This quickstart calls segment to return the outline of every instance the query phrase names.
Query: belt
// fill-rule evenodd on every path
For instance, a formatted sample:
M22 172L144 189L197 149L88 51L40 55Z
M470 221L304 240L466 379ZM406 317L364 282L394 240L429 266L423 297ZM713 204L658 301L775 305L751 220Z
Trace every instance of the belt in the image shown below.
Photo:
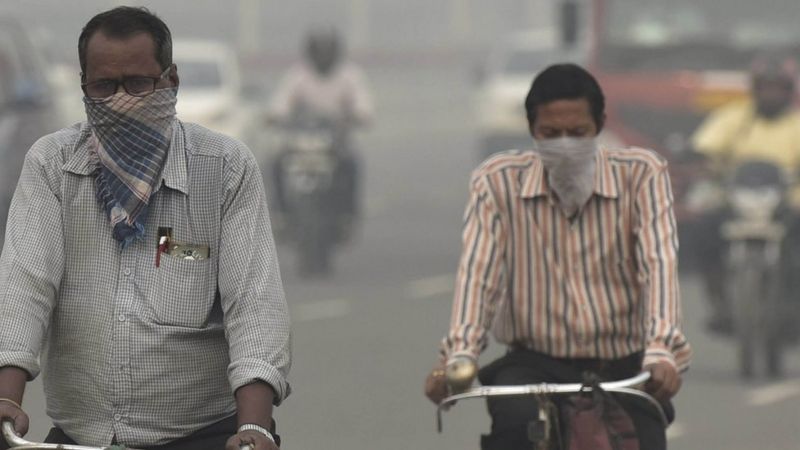
M513 343L508 346L508 353L529 353L535 356L537 359L548 360L561 365L567 366L578 372L592 372L604 379L608 380L629 378L638 374L642 369L643 352L637 352L622 358L616 359L584 358L567 358L555 357L529 349L524 344L518 343Z

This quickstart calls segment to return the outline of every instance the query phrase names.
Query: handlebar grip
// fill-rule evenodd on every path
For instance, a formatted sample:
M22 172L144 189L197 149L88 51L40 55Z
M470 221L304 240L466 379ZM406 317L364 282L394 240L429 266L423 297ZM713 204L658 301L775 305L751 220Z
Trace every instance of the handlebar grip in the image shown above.
M0 426L2 429L2 436L9 445L14 446L18 446L22 442L24 442L19 435L15 431L13 422L9 420L3 420Z

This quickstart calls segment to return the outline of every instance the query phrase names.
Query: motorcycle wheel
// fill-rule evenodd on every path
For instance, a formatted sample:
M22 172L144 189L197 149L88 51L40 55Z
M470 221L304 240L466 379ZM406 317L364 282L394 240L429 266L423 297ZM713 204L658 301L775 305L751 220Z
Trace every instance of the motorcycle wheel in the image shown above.
M329 274L331 270L331 250L330 239L331 227L327 225L324 214L320 212L320 207L314 202L309 202L298 209L296 217L297 231L296 240L298 273L302 276L321 276Z
M329 273L331 269L330 260L330 252L327 245L325 245L319 237L304 236L298 246L298 271L300 275L305 276L325 275Z
M765 343L765 348L767 375L772 378L780 378L783 374L783 340L780 334L773 333Z
M739 273L733 273L733 298L735 334L738 345L739 373L742 378L749 379L753 377L755 372L756 343L760 338L760 319L758 313L757 303L760 298L759 289L761 278L761 271L752 261L744 262Z

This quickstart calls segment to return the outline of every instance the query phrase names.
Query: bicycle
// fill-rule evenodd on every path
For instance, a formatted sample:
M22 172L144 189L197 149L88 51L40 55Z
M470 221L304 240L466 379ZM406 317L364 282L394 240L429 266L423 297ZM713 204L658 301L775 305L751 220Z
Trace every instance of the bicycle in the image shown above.
M17 435L11 421L2 421L2 434L9 446L17 450L138 450L118 445L113 445L105 447L87 446L78 445L41 443L28 441ZM240 450L253 450L251 446L246 444L240 447Z
M437 407L437 432L442 433L442 413L458 401L476 398L483 398L509 396L534 396L548 401L551 396L592 392L593 387L583 383L568 383L564 384L548 383L538 383L525 385L503 386L482 386L468 389L450 396L442 400ZM639 389L650 377L650 372L643 372L631 378L615 381L599 383L598 385L603 391L638 397L642 399L652 406L657 413L664 427L668 426L668 419L660 403L650 395ZM553 424L557 422L557 413L550 402L539 401L537 406L538 410L539 426L536 434L537 438L533 443L536 449L546 449L555 448L556 438L551 431Z

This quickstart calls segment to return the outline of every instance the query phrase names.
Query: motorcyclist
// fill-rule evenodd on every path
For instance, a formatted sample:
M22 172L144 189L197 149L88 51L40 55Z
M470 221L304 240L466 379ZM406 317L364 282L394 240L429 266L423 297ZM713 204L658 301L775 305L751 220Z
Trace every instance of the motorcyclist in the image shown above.
M758 56L752 62L750 71L751 89L749 98L726 105L711 114L693 135L692 142L694 151L703 157L713 178L722 179L736 166L748 160L766 161L784 169L789 180L793 177L800 166L800 111L795 105L798 64L793 58L775 53L766 53ZM706 194L690 196L696 200L694 209L705 211L701 219L698 232L701 236L696 249L705 261L701 264L707 295L711 308L711 315L707 324L711 331L723 333L732 332L731 311L724 294L725 283L722 256L724 244L719 231L723 218L724 211L721 193L717 183L705 182L706 189L696 189L695 194L702 191ZM800 205L796 189L790 193L789 205Z
M320 29L311 31L306 38L304 52L305 59L290 69L279 85L269 105L268 118L271 123L288 123L302 113L334 123L345 133L354 127L366 125L373 117L373 101L363 73L354 63L344 60L344 48L337 32L332 29ZM338 163L336 179L340 188L340 229L346 234L359 211L357 198L358 158L349 139L344 139L342 148L337 148ZM274 160L272 170L273 180L276 196L276 208L281 212L286 212L286 200L283 193L281 162L287 153L281 152Z

